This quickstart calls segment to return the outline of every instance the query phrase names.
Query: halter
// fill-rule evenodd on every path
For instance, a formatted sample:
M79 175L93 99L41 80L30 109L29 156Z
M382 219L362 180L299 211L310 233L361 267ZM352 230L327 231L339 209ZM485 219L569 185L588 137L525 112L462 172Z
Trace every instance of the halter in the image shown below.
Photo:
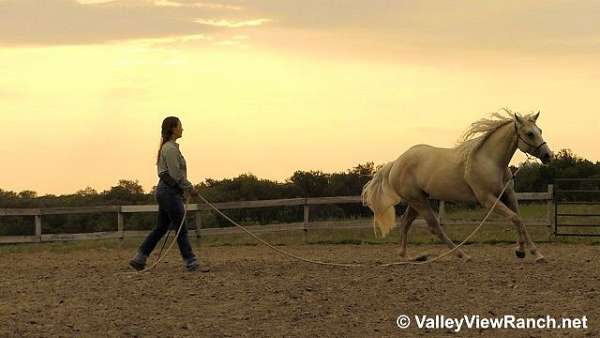
M517 136L517 147L518 149L518 144L519 140L520 140L528 146L529 146L530 149L533 148L535 153L538 153L539 149L540 148L547 143L545 141L536 147L533 145L527 142L520 134L518 130L517 123L516 119L515 121L514 123L515 131L515 132ZM531 152L524 152L532 155Z

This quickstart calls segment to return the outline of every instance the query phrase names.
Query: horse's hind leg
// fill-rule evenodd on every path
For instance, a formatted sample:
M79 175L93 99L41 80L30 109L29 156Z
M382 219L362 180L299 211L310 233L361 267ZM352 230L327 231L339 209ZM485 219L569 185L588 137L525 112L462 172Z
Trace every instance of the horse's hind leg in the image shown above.
M405 211L400 220L400 253L399 253L402 258L406 258L407 244L407 239L408 233L413 222L418 215L417 211L408 205Z
M452 240L448 237L443 228L442 228L436 215L428 201L425 198L424 200L416 202L410 204L426 221L433 233L437 235L441 241L447 245L450 249L454 249L457 247ZM458 257L466 260L470 260L470 256L465 253L464 251L458 248L454 251Z

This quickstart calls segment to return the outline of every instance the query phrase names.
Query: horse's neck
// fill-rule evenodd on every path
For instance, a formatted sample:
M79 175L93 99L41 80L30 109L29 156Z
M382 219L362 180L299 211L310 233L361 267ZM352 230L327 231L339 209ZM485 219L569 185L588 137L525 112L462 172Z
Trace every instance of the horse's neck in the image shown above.
M516 136L513 123L508 123L493 132L479 149L480 154L484 154L500 167L498 168L507 168L517 148L516 140Z

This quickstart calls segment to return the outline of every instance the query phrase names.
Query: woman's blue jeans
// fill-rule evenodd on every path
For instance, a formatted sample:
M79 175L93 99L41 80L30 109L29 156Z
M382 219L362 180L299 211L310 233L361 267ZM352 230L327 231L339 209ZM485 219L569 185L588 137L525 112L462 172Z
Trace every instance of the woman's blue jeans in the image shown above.
M140 246L139 251L145 255L149 256L161 239L169 229L173 229L176 233L182 221L184 214L184 200L183 195L167 185L163 182L159 180L155 196L158 203L159 209L156 227L151 232ZM188 236L186 222L183 223L177 242L182 258L187 261L191 258L195 257Z

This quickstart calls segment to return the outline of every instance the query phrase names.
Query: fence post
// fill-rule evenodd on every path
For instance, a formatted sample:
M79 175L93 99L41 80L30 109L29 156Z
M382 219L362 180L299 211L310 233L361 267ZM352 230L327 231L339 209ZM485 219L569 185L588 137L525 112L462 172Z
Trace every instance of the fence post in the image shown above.
M41 242L42 230L42 218L41 214L39 215L35 215L35 231L36 241Z
M305 200L304 207L304 222L303 227L304 225L303 232L303 239L305 243L306 241L306 239L308 230L307 225L308 227L309 219L310 207L307 203L307 200Z
M124 238L124 216L120 209L118 212L118 230L119 238L122 239Z
M554 213L556 212L554 209L554 185L549 183L548 188L548 192L550 196L550 198L547 202L547 214L549 233L549 238L552 238L553 232L554 234L555 224L554 225L555 221Z
M200 238L200 233L202 226L201 212L199 211L198 210L195 214L196 233L196 238Z
M446 215L445 205L445 201L441 200L439 202L439 211L438 213L439 217L439 221L440 225L443 225L443 219L445 219Z

